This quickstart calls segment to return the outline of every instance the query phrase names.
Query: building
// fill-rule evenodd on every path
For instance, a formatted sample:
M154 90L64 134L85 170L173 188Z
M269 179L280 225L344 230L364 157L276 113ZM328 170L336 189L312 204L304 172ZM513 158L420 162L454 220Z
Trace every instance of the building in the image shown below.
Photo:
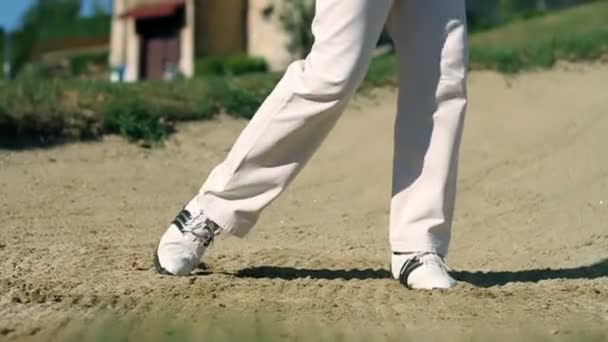
M113 78L120 78L125 81L135 81L145 79L155 80L171 78L178 74L190 77L194 75L195 59L207 56L222 57L242 53L264 57L272 69L277 70L284 68L293 58L287 50L288 35L281 29L280 16L281 0L114 0L110 49L110 66L116 71Z

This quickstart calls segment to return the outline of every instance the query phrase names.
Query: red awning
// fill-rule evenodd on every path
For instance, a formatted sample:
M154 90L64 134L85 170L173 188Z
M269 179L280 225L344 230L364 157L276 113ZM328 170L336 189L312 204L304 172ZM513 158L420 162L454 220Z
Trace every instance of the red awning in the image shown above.
M185 6L185 0L170 1L154 4L141 5L131 9L122 14L123 18L127 17L137 19L147 19L163 17L174 15L177 11Z

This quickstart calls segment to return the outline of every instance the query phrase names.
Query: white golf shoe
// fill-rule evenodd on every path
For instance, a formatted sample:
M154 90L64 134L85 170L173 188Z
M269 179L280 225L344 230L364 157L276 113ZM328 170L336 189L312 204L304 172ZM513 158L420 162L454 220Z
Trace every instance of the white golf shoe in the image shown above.
M215 236L220 232L220 227L208 218L199 207L195 197L178 215L161 238L154 254L154 264L157 272L164 275L187 276L198 267L202 257L206 250L213 243Z
M448 273L448 268L444 260L440 255L433 253L393 253L392 258L392 273L393 277L401 282L405 286L412 289L422 289L426 290L439 289L449 289L455 286L456 282Z

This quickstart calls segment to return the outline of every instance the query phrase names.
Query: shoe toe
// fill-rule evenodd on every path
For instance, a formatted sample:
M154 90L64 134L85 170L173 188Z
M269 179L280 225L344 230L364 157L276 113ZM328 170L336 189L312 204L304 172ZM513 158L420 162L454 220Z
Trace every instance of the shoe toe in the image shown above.
M424 289L428 290L437 289L448 289L453 287L456 285L456 281L450 276L444 268L434 264L423 264L422 266L412 271L408 278L408 286L413 289Z
M158 246L154 249L153 262L155 268L157 272L158 273L162 275L167 275L171 276L175 275L173 274L164 268L160 263L158 255Z
M185 276L190 274L194 269L196 263L195 256L192 252L192 242L183 236L183 234L173 224L162 237L155 251L154 259L155 267L160 274L180 276Z

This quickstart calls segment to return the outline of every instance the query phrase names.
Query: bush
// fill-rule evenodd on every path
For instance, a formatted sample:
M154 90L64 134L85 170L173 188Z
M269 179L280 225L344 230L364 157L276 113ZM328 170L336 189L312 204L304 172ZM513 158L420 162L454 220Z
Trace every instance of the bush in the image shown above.
M229 57L224 64L226 72L231 75L236 76L251 73L263 73L268 71L268 65L265 59L261 57L254 57L246 55L234 55L236 56Z
M310 29L314 19L315 13L315 1L307 0L285 0L283 10L280 14L279 18L283 28L289 35L289 41L287 47L288 51L294 56L298 58L303 58L310 50L314 43L314 36Z
M132 141L137 141L141 140L149 142L159 142L169 133L168 126L163 124L161 119L149 113L142 100L130 97L125 101L114 100L108 103L104 109L103 126L107 133L117 133L127 138Z
M392 86L397 84L397 64L395 56L392 54L387 54L385 55L379 56L373 59L371 63L367 74L363 84L364 89L390 85Z
M220 109L231 115L236 117L251 118L264 99L263 97L258 96L252 91L243 87L236 86L233 82L229 82L226 78L212 78L207 80L209 85L209 92L206 94L215 101Z
M156 116L169 121L184 121L208 119L212 117L220 111L221 104L213 94L215 85L208 79L201 80L182 80L170 82L141 82L133 84L126 84L110 85L107 91L111 93L110 99L121 99L125 100L129 97L138 97L146 107L146 111Z
M206 57L196 61L195 66L195 74L198 76L216 76L225 75L226 72L222 60L216 57Z
M71 79L36 80L32 79L23 79L9 82L0 82L0 132L3 138L2 144L10 144L18 140L30 140L48 144L70 140L93 139L105 134L121 134L134 141L138 140L157 141L171 132L171 122L179 121L209 119L219 112L223 107L217 95L212 92L213 85L207 81L145 82L134 84L114 84L103 81L87 81Z
M252 94L259 98L264 99L270 94L277 84L281 78L282 74L278 73L265 73L261 74L250 74L232 78L230 81L234 87L245 89Z
M252 118L258 108L263 103L264 99L245 89L229 85L227 91L223 93L221 99L227 112L237 117L241 117L249 119Z
M9 140L19 140L23 137L27 140L35 140L41 143L47 143L62 140L75 140L93 138L99 136L101 129L98 116L84 104L94 102L83 98L91 96L91 88L84 82L69 80L53 80L41 82L40 80L21 80L12 82L0 82L0 129L3 137Z
M199 60L195 63L195 74L198 76L238 76L253 73L264 73L268 71L268 65L265 59L260 57L254 57L246 55L235 55L223 60L217 57L206 57Z
M72 75L81 75L87 73L88 69L91 65L107 65L109 56L107 52L91 54L86 54L74 56L69 59L69 63Z

